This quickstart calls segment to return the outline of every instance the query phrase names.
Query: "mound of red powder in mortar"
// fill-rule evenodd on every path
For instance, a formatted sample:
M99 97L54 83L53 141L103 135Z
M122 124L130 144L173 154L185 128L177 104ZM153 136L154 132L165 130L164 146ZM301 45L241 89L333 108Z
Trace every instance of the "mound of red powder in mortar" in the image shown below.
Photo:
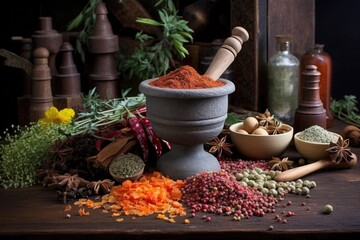
M197 89L210 88L217 87L225 85L225 83L221 81L216 81L205 75L198 74L196 70L190 66L185 65L153 81L149 83L149 85L158 87L162 88L181 89Z

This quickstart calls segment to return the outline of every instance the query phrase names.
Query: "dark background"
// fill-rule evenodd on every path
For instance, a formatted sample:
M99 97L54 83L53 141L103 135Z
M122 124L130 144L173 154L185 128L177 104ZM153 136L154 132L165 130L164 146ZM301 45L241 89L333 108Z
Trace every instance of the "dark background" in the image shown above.
M358 87L360 80L360 76L359 72L360 66L360 1L356 0L347 0L343 1L335 0L315 0L315 17L316 21L315 36L315 42L325 44L324 50L331 55L333 61L332 98L339 99L346 95L354 95L360 100L360 92ZM0 47L16 53L20 51L20 43L11 40L11 36L17 36L30 37L38 27L38 17L43 16L51 16L53 19L53 28L60 32L66 31L66 24L76 16L81 10L88 0L79 0L75 1L67 0L18 0L16 1L7 1L2 6L0 10ZM0 130L17 123L17 96L21 96L21 90L19 80L22 77L18 70L7 67L3 65L3 58L0 57L0 109L2 113ZM142 1L148 5L153 1Z

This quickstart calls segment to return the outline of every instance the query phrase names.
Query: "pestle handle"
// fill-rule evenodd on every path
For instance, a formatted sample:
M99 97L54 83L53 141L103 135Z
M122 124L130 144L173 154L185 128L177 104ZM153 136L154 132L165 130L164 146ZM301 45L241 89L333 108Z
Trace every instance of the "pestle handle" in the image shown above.
M295 180L318 170L326 168L337 169L345 169L352 168L357 162L357 156L353 153L352 153L350 161L337 163L333 162L329 159L322 159L312 163L299 167L298 167L284 171L280 173L275 176L275 180L279 182L286 182Z
M204 75L210 76L214 81L220 78L220 77L230 65L234 60L237 55L240 51L243 43L249 39L249 35L247 31L243 28L238 26L238 27L233 28L232 32L232 36L226 39L223 44L217 52L213 60Z
M300 178L311 173L331 165L331 160L323 159L306 165L294 168L284 171L280 173L275 176L275 180L279 182L286 182L295 180Z

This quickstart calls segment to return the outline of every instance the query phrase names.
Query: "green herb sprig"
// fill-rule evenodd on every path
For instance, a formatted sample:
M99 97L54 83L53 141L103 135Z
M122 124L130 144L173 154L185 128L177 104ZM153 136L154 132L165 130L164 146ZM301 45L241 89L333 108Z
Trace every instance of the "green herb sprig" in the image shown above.
M102 127L108 125L119 122L129 111L133 111L142 106L145 105L146 99L144 94L140 93L138 95L130 97L126 97L130 89L123 91L122 96L124 97L106 100L100 99L94 88L89 91L88 95L82 95L82 110L78 112L78 115L73 121L65 133L67 134L74 135L86 134L87 133L91 134L98 130Z
M161 0L156 3L155 7L163 7L158 12L160 21L147 18L138 18L136 22L163 28L161 39L155 39L151 36L139 31L134 38L140 42L140 46L128 57L119 54L119 68L129 79L133 79L133 78L142 80L157 77L165 74L172 67L176 67L175 59L184 59L189 54L187 49L184 46L184 44L193 40L192 36L193 30L187 26L187 22L177 15L177 11L172 0Z
M335 117L339 119L348 124L351 124L360 127L360 114L357 106L358 102L355 95L345 95L342 99L338 100L334 99L331 100L331 109L334 114Z
M101 0L89 0L80 13L71 21L67 27L67 31L75 30L81 28L79 35L76 42L76 48L78 52L80 55L82 62L85 62L87 47L87 42L88 38L90 35L96 20L96 17L95 10L98 4Z

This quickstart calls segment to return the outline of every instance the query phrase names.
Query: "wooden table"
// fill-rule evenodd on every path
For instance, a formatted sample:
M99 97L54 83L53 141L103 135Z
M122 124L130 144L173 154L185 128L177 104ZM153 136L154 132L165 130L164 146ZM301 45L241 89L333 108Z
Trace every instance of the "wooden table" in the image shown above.
M228 216L207 215L213 217L209 223L201 218L202 214L198 214L196 218L189 218L191 224L184 224L184 217L176 217L176 224L157 219L153 216L136 218L126 217L123 222L117 222L108 214L102 213L100 209L90 209L90 216L78 216L76 206L70 211L71 217L67 219L64 205L57 200L54 189L48 189L41 186L36 186L20 189L0 190L0 239L68 239L180 239L184 240L199 239L278 239L348 239L360 236L360 164L358 163L353 169L345 170L327 170L315 173L303 178L317 181L317 187L310 192L311 198L288 193L274 214L267 214L263 217L252 217L246 220L234 221ZM283 212L292 211L296 215L287 218L288 224L277 222L274 218L276 214L283 218ZM331 204L335 210L329 215L322 214L321 209L326 204ZM299 156L291 145L285 154L294 158ZM336 121L332 130L339 131L345 124ZM360 147L351 149L360 157ZM285 206L290 199L291 205ZM273 226L272 230L268 229Z

